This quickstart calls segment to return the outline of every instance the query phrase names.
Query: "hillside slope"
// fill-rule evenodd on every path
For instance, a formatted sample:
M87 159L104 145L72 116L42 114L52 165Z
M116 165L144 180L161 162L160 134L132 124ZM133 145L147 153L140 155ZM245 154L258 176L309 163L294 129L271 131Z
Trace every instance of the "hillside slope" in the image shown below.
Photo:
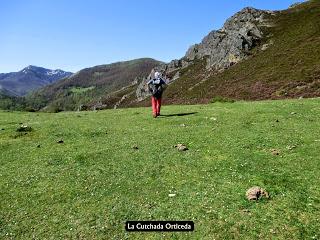
M184 103L205 103L210 101L215 97L220 97L236 99L252 100L309 97L320 96L320 1L309 1L284 11L268 12L264 16L266 24L260 28L262 35L246 53L246 57L220 69L208 67L208 59L211 56L203 54L202 57L196 59L190 64L177 67L173 73L179 76L168 88L164 96L164 102L177 104ZM121 103L123 107L148 105L149 101L138 101L139 96L132 92L131 97ZM238 21L237 14L230 20ZM186 62L186 57L177 62ZM167 73L165 68L163 73Z
M107 95L112 92L137 84L141 79L146 77L152 69L163 63L153 59L145 58L130 61L120 62L105 65L101 65L84 69L67 78L45 87L27 97L27 103L37 109L44 107L48 110L60 111L61 110L75 110L79 108L86 109L89 105L95 108L105 108L109 106L101 103L100 98Z
M45 86L63 78L70 76L73 73L69 72L66 72L62 70L58 69L54 70L44 68L30 65L18 72L4 73L0 73L0 87L7 95L14 96L23 96L32 91Z

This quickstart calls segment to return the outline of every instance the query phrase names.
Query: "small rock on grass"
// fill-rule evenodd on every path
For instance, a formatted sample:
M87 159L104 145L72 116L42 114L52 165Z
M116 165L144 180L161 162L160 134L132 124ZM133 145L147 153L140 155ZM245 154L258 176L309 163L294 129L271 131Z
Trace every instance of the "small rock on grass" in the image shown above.
M178 144L174 146L176 148L180 151L187 151L188 149L188 147L182 144Z
M279 154L280 156L280 151L276 149L272 149L271 151L272 155L278 156Z
M181 127L186 127L186 124L180 124Z
M172 193L167 196L171 197L175 197L177 195Z
M261 188L262 187L254 186L247 190L246 195L246 196L249 201L253 200L256 201L263 197L268 198L269 198L269 196L268 192Z

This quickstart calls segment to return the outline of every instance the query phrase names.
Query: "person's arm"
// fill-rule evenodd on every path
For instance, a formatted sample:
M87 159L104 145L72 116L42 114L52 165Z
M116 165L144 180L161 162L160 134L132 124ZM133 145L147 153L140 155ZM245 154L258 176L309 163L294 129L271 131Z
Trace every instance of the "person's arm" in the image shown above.
M148 87L153 81L153 79L150 79L147 83Z
M167 85L167 82L163 79L161 79L161 86L163 90L166 89Z

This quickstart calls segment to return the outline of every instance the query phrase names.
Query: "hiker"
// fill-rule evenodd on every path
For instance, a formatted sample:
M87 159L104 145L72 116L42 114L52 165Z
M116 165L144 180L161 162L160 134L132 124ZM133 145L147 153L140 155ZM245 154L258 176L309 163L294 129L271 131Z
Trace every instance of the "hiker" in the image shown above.
M154 79L152 79L146 84L148 84L148 88L152 96L151 101L152 99L152 105L153 117L155 118L159 116L160 116L161 100L162 94L165 89L167 85L165 81L165 80L162 79L161 76L160 72L155 72L154 77Z

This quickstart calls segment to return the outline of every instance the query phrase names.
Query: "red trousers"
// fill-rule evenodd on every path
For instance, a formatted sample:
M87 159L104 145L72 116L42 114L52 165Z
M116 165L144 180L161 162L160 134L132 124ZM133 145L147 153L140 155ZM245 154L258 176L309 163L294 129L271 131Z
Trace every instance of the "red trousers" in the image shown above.
M152 110L154 115L160 115L161 103L161 98L156 98L152 96L151 101L152 99Z

